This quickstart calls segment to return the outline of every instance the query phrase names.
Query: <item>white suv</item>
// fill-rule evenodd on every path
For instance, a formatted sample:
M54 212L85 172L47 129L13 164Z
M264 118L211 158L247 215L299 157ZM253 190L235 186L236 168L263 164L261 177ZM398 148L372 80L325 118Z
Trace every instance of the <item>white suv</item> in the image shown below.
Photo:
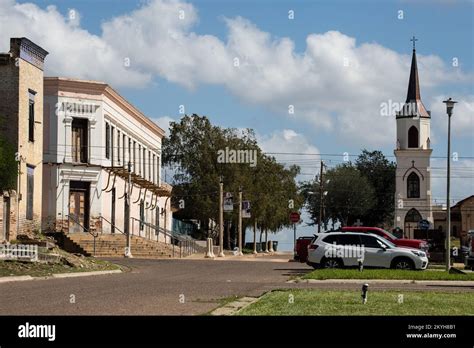
M398 247L389 241L373 234L344 232L333 232L329 233L317 233L308 248L308 259L307 263L315 268L332 268L348 266L359 266L360 261L366 267L406 269L426 269L428 265L428 259L426 253L418 249L402 248Z

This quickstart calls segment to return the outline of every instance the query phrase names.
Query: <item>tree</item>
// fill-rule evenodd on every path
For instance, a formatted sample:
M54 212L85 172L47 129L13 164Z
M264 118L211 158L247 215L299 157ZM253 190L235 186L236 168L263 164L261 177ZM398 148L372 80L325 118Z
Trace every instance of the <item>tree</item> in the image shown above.
M16 183L18 170L18 164L15 158L15 152L14 148L3 136L0 140L0 191L5 191L14 189L16 187Z
M361 220L365 225L372 226L380 225L384 227L393 225L395 197L395 183L396 167L395 163L388 161L381 151L369 151L364 149L355 162L357 168L363 176L367 178L374 190L376 195L376 201L374 207L361 216Z
M324 197L323 205L324 211L322 223L327 226L328 222L339 222L344 226L351 225L374 207L376 201L374 191L367 178L363 176L359 170L350 163L341 165L327 171L324 177L326 183L324 189L328 193ZM306 198L306 205L309 213L314 224L319 222L320 201L319 184L315 181L302 184L302 191Z
M288 223L288 199L294 199L296 207L304 201L297 197L297 186L294 180L299 171L298 167L285 168L272 157L263 154L257 143L255 135L252 129L238 130L213 126L206 117L193 114L192 116L185 116L179 121L170 124L170 137L163 140L163 164L173 169L173 206L180 206L184 199L184 207L173 215L180 219L191 219L200 221L201 231L199 237L206 235L215 238L218 232L216 224L209 225L209 221L218 221L218 204L219 180L223 180L225 192L231 192L236 198L241 187L243 192L243 199L251 201L251 219L243 219L243 238L246 227L253 226L255 220L260 230L277 231ZM233 150L246 150L255 155L256 161L255 166L244 163L230 163L219 160L221 151L227 148ZM235 206L233 213L225 213L225 220L231 223L230 235L235 235L237 223L239 207ZM225 245L229 238L225 236ZM210 226L215 226L211 231Z

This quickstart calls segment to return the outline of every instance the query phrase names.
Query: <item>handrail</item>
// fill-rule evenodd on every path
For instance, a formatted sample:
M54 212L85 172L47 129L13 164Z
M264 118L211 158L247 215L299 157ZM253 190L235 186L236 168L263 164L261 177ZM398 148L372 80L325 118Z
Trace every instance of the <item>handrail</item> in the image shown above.
M158 242L159 238L159 233L163 234L165 243L168 237L173 247L173 258L175 255L175 246L179 247L180 254L180 258L184 256L188 256L196 252L200 249L196 242L193 238L183 238L172 234L171 231L166 230L163 228L141 220L133 217L131 217L132 225L132 235L134 235L134 221L138 222L139 224L155 230ZM141 230L139 230L138 236L142 237L141 234Z
M117 230L121 233L125 235L125 232L124 232L120 229L114 224L109 221L109 220L102 216L99 216L99 219L104 220L112 227L115 229L113 230ZM103 227L101 230L101 235L103 232Z
M69 215L67 215L68 221L68 229L69 227L69 221L71 220L79 226L86 232L92 235L94 239L93 240L93 254L95 257L96 251L96 238L97 238L99 234L96 232L94 233L84 226L78 221L74 218Z

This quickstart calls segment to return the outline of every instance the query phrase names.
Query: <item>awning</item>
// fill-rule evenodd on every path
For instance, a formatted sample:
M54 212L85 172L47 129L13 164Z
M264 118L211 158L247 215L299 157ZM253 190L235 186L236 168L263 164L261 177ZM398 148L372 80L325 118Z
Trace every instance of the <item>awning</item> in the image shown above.
M132 184L140 187L160 197L167 197L171 196L172 186L166 183L162 183L162 186L145 179L141 176L137 174L132 172L130 176ZM129 173L127 169L123 167L119 166L112 167L104 167L104 169L108 171L112 174L122 178L128 182L129 177Z

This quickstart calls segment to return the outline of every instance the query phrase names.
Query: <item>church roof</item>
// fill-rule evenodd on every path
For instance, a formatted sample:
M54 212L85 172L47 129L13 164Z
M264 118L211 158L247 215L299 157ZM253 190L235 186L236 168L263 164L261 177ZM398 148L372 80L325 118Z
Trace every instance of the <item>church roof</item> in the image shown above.
M430 118L430 112L426 110L421 99L420 91L420 87L416 55L416 50L414 47L413 49L411 65L407 96L405 104L401 110L397 114L397 118L406 117L423 117Z

